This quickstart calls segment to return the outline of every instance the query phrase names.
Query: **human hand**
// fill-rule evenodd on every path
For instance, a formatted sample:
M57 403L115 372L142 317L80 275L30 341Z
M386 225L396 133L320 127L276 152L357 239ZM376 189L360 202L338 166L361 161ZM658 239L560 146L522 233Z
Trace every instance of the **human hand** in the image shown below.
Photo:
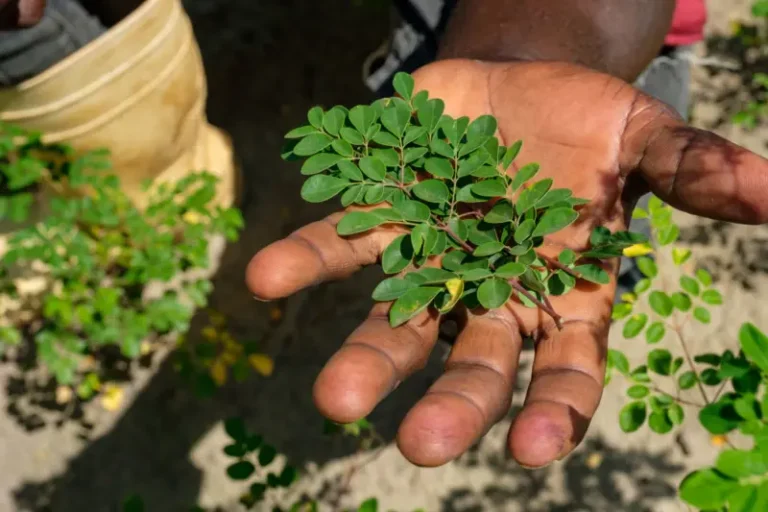
M581 211L579 222L547 239L544 250L556 253L564 246L583 250L593 228L602 224L613 231L624 229L636 199L650 189L673 206L694 214L743 223L768 223L768 161L713 134L687 127L669 107L648 97L619 79L566 63L490 63L458 60L437 62L415 72L416 86L445 101L447 114L455 117L491 114L497 118L500 144L508 145L521 138L525 143L518 161L541 163L540 177L553 177L556 187L573 189L574 195L592 200ZM526 467L540 467L569 454L582 438L597 407L602 393L608 331L616 282L603 286L581 285L563 297L551 297L553 308L563 317L560 331L548 314L510 302L499 311L461 311L461 329L446 364L445 372L406 416L396 439L403 454L416 465L437 466L458 457L509 411L523 336L531 336L535 342L533 372L524 407L511 426L507 443L513 457ZM389 327L386 304L377 304L362 325L354 331L319 375L313 391L318 409L331 420L347 423L368 415L378 402L408 376L423 366L437 340L439 319L427 311L396 330ZM256 296L265 300L282 298L319 282L347 278L363 266L376 263L382 251L399 234L395 227L385 227L351 238L339 238L334 227L343 214L337 214L304 227L257 253L249 264L246 281Z
M45 0L0 0L0 30L7 30L28 27L33 25L40 21L43 15L46 3Z

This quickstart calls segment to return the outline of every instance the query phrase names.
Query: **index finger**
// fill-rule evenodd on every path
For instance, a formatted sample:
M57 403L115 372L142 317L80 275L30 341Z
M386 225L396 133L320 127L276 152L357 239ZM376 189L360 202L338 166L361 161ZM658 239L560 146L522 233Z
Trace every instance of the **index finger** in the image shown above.
M402 229L394 226L384 226L360 235L343 237L337 234L336 226L345 213L339 212L329 216L322 220L307 225L294 232L287 237L271 244L260 251L250 260L246 272L246 282L258 300L273 300L289 296L304 288L327 281L345 279L353 274L364 266L376 263L381 253L398 235L402 234Z

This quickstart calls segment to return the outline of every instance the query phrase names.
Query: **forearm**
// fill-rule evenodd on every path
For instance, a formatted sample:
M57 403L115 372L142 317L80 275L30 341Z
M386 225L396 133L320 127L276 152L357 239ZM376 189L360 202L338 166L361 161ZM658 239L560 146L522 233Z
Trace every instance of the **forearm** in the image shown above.
M460 0L450 21L440 49L440 58L468 58L492 61L517 60L553 60L577 63L630 81L634 80L657 54L670 27L676 0Z

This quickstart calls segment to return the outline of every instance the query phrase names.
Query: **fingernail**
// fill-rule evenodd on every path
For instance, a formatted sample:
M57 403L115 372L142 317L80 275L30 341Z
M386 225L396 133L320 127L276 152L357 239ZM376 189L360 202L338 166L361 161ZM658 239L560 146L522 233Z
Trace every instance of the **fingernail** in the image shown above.
M268 299L264 299L255 295L253 295L253 297L256 301L264 303L274 302L273 301Z
M523 464L519 464L521 467L527 470L534 470L543 469L548 467L555 461L552 461L542 466L528 466Z

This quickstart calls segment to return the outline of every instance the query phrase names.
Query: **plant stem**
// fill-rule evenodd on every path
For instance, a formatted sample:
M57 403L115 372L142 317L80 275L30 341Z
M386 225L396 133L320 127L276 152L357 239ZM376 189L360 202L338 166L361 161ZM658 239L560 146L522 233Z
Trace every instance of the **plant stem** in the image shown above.
M581 279L583 277L579 273L573 270L562 264L558 261L549 257L541 255L537 253L537 256L559 270L561 270L566 273L577 279Z
M544 302L539 300L527 290L516 280L510 280L509 282L515 290L522 294L553 319L558 329L562 329L562 318L554 309L546 296L544 296ZM471 254L474 250L471 245L459 238L448 225L436 218L439 227L442 229L458 243L459 243L464 250ZM490 268L495 271L495 268L491 263Z
M562 318L554 309L546 296L544 296L544 302L540 301L527 290L516 280L510 280L509 282L515 290L522 294L553 319L558 329L562 330ZM434 214L432 214L432 219L438 227L444 231L470 255L474 252L474 248L470 244L463 240L444 222ZM403 184L398 184L400 189L404 191L406 194L410 195L408 191ZM491 263L490 268L495 271L495 268Z
M436 223L438 227L447 233L457 243L466 251L471 255L474 251L474 248L470 244L463 240L445 223L433 214L433 219Z
M675 397L675 401L676 401L682 404L691 406L703 409L704 405L698 403L683 399ZM672 396L672 395L654 384L651 387L651 389L657 392L665 395Z
M713 400L715 402L717 401L725 387L728 381L726 380L724 380L716 392L715 396Z
M676 324L672 326L677 336L687 362L690 368L696 375L696 382L702 397L708 406L711 402L707 395L704 387L700 379L689 350L686 343L683 335L679 326Z
M539 308L550 316L554 321L559 330L562 330L562 318L551 306L540 301L527 290L516 280L510 280L509 282L515 290L522 294L532 302ZM545 297L545 300L549 301Z

